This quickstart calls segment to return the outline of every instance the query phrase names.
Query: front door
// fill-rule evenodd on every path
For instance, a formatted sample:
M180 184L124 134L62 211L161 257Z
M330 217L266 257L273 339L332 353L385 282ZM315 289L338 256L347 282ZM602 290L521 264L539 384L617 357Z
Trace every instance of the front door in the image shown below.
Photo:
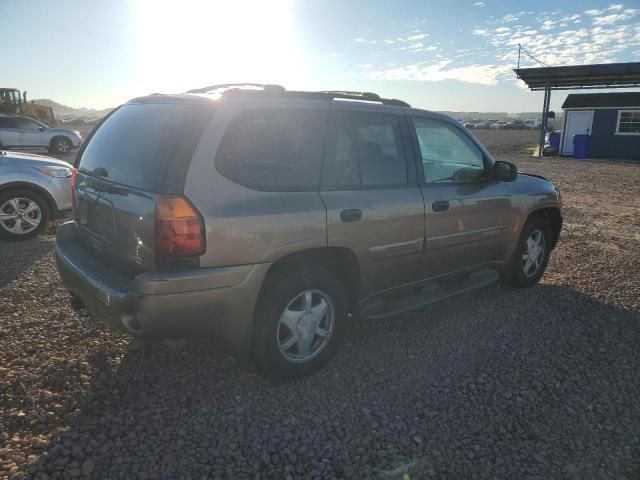
M358 258L361 282L361 298L420 280L422 276L421 267L424 239L424 205L422 196L417 184L413 160L406 123L394 110L384 106L373 108L369 105L361 110L351 103L345 107L338 102L334 104L323 172L321 196L327 210L328 247L344 247L354 252Z
M43 127L35 121L25 118L17 117L16 119L20 131L21 145L30 147L37 146L48 146L47 135L40 130Z
M578 134L583 135L590 135L591 132L594 110L577 110L575 111L567 111L567 115L565 131L563 133L563 143L562 154L569 155L573 154L573 136Z
M466 131L453 122L446 121L439 117L413 116L412 121L414 128L414 145L420 160L421 187L425 202L425 220L426 240L424 262L424 271L431 277L438 276L503 261L507 254L507 237L509 226L514 222L509 194L504 182L490 180L486 170L491 166L490 161Z

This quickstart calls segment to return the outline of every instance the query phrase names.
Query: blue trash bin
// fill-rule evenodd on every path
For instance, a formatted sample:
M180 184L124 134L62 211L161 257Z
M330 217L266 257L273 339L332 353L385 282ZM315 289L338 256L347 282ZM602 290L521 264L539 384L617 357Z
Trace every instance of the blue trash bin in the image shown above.
M559 150L561 134L561 131L557 131L555 132L551 132L549 135L549 142L550 146L555 148L557 152Z
M573 136L573 142L574 148L573 157L577 159L584 159L588 157L590 152L590 135L579 134Z

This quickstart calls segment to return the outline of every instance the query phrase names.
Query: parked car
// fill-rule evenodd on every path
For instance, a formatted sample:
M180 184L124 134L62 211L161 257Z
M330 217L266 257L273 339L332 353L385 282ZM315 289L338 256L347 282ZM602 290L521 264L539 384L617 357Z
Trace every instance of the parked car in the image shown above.
M60 212L71 209L70 180L72 176L72 168L68 163L49 157L23 153L0 151L0 237L12 239L25 239L36 235L45 228L48 222Z
M524 122L527 128L531 129L535 129L540 128L540 122L536 119L528 119L524 121Z
M65 154L71 151L72 148L79 147L82 143L83 139L79 132L72 130L60 128L51 128L43 123L28 117L17 115L0 115L0 149L21 148L36 148L40 147L45 148L51 153Z
M476 124L470 122L466 122L463 124L465 128L471 129L476 128Z
M73 294L97 317L136 336L163 338L218 335L238 359L252 359L265 374L287 378L306 375L325 364L336 350L350 314L367 320L387 317L503 279L509 285L526 288L539 282L563 225L559 193L552 183L538 176L519 174L514 164L496 160L465 128L449 116L414 108L403 102L368 93L332 92L290 92L276 85L250 90L225 86L194 90L197 94L157 95L134 99L114 111L99 125L79 153L73 193L75 220L58 227L56 254L60 275Z
M491 124L490 127L490 128L495 129L503 129L506 127L507 123L506 121L496 121L496 122Z
M515 120L513 121L507 122L504 128L521 130L526 128L524 121L520 120Z

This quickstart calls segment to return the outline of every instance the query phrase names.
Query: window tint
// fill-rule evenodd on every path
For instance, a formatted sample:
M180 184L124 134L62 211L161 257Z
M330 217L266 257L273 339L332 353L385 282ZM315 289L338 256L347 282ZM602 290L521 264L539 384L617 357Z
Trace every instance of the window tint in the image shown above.
M36 130L40 128L42 126L37 123L31 120L23 118L16 118L15 121L17 125L17 128L23 129Z
M328 147L322 184L329 187L344 187L397 185L407 184L407 168L398 118L391 114L353 112L338 114Z
M472 142L470 138L453 125L443 121L424 118L414 117L414 122L422 159L425 181L429 183L444 182L466 183L480 180L483 176L484 172L483 155L480 149Z
M79 165L80 171L90 174L100 167L107 171L106 180L150 191L158 191L165 177L183 175L201 135L213 112L211 107L190 103L171 103L150 103L128 104L123 106L110 115L91 137L82 154Z
M4 117L0 117L0 128L16 128L15 121L15 119Z
M225 132L216 156L216 165L221 174L235 182L258 190L291 191L302 191L318 188L325 137L327 112L318 110L268 109L260 109L242 112L234 118Z

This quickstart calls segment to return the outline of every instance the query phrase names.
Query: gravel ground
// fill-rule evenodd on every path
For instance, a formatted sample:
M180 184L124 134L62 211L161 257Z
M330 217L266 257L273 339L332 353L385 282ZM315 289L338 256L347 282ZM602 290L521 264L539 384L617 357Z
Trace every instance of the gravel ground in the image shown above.
M567 207L565 229L541 285L524 291L494 286L398 318L350 324L343 348L327 368L310 378L286 384L274 383L235 365L217 345L196 345L187 353L176 353L155 342L139 350L128 349L130 338L110 331L69 309L68 296L58 279L52 253L53 233L23 243L0 243L0 478L302 478L401 478L407 471L410 478L583 479L640 479L640 166L615 163L531 158L519 144L490 147L500 159L515 159L522 170L545 175L560 186Z

